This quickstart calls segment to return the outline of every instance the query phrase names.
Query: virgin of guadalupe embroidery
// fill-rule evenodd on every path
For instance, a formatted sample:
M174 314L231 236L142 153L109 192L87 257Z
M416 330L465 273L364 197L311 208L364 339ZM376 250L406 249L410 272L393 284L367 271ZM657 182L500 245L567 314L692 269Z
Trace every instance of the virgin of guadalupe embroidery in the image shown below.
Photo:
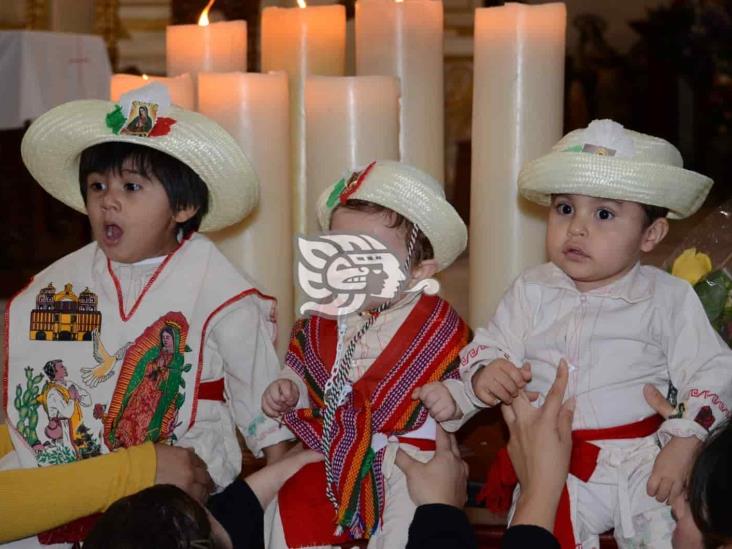
M192 351L186 344L189 326L184 316L178 312L169 312L153 323L135 340L126 353L108 411L104 420L104 436L106 445L111 449L142 444L147 441L158 442L174 441L173 431L176 425L177 414L185 399L185 385L184 374L192 369L191 364L185 364L184 353Z

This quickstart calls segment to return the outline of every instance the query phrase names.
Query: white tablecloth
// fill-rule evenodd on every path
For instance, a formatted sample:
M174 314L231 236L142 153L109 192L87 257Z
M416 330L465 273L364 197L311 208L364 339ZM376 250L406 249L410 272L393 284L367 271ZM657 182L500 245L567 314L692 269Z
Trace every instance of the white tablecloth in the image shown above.
M0 31L0 129L18 128L53 107L73 99L108 99L111 68L104 42L99 36L33 31Z

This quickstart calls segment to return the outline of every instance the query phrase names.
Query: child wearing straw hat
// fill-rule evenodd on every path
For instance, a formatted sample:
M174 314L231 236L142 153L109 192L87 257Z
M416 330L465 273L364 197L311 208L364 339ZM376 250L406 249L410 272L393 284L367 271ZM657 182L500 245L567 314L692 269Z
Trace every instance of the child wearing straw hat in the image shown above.
M682 491L696 448L718 422L727 416L732 400L732 352L712 328L690 284L638 261L642 253L652 251L668 233L668 220L689 217L701 206L713 182L709 178L683 168L679 151L665 140L625 129L614 121L602 120L564 136L549 154L525 165L519 176L519 190L524 197L550 208L546 240L549 263L523 271L504 296L490 324L476 331L474 340L461 353L464 362L461 371L468 397L476 407L490 407L519 398L532 398L531 391L545 396L561 360L568 362L570 373L568 395L575 399L573 453L568 482L559 504L555 530L562 547L598 547L598 534L613 528L619 547L670 548L673 523L667 501ZM509 507L516 477L506 454L502 452L491 470L485 491L490 508ZM667 421L654 414L642 395L644 383L668 392L678 411Z
M467 230L457 213L445 199L442 186L430 176L410 166L394 161L378 161L331 186L319 199L318 212L321 228L333 237L344 232L359 238L374 237L387 248L352 256L361 274L367 266L380 272L388 271L387 249L397 258L404 284L393 297L369 298L358 311L329 318L319 312L296 322L282 376L265 391L262 403L266 415L278 417L309 447L324 453L326 461L306 466L282 487L277 502L268 508L265 520L268 547L303 547L339 545L351 539L370 538L369 547L404 547L415 508L407 489L405 475L393 464L398 447L425 461L435 451L436 421L460 421L461 414L440 379L460 398L463 392L458 376L458 352L467 341L469 329L449 304L437 296L411 291L435 273L451 264L467 245ZM420 399L440 399L452 406L430 416Z
M250 163L232 137L210 119L172 106L166 88L157 83L124 94L118 104L95 100L69 102L51 110L32 123L22 142L22 155L28 170L46 191L67 205L88 214L94 241L43 270L8 305L6 332L7 367L4 382L6 413L14 451L2 459L2 469L34 467L68 463L151 442L192 448L204 461L215 484L223 488L240 473L241 453L235 432L238 426L255 455L289 436L260 412L261 393L280 371L272 342L275 335L275 301L259 292L198 230L213 231L238 222L255 207L258 197L258 182ZM165 465L149 454L136 471L119 467L114 483L123 487L132 478L152 480ZM41 535L42 543L71 542L84 538L79 522ZM82 491L72 496L79 500L97 499ZM99 479L99 490L106 490L107 479Z

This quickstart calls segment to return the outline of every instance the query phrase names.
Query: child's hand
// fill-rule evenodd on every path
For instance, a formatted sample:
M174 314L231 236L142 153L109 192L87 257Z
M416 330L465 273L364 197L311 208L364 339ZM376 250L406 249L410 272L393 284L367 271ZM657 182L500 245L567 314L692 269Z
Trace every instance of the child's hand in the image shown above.
M647 484L647 492L649 496L654 497L660 502L670 502L685 489L686 482L698 447L701 445L701 441L695 437L678 437L674 436L660 452L656 458L652 472ZM648 384L644 386L643 393L648 404L658 413L666 419L675 412L674 408L653 385Z
M500 403L510 404L518 394L519 390L523 389L531 379L531 371L530 364L526 363L519 369L510 361L503 359L495 359L477 372L472 379L472 384L475 395L487 405L494 406ZM535 394L529 394L530 401L535 399Z
M456 419L461 415L458 410L455 402L446 386L441 381L429 383L414 390L412 394L412 399L421 401L428 410L430 414L436 421L441 422Z
M702 442L697 437L678 437L674 436L660 452L656 458L651 475L647 483L647 494L662 503L669 502L684 491L687 479L694 461L696 451Z
M272 417L276 417L293 408L297 403L299 399L299 389L293 381L288 379L278 379L270 384L264 392L262 398L262 408L265 415Z

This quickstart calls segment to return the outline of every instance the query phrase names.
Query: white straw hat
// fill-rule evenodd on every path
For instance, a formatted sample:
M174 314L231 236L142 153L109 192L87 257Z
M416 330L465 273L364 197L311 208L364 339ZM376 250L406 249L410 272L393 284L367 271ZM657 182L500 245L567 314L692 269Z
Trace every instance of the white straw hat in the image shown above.
M713 183L710 178L683 168L683 160L678 150L666 140L625 129L619 124L610 120L595 120L586 128L573 131L565 136L553 147L552 152L525 165L519 174L518 183L521 194L531 201L549 206L552 194L580 194L596 197L637 202L642 204L668 208L668 218L680 219L690 216L701 207Z
M153 83L122 95L119 104L100 100L83 100L68 102L48 111L31 124L22 141L21 152L25 164L31 174L47 192L65 204L82 213L86 211L79 184L79 162L82 151L90 146L107 142L128 142L153 148L173 156L188 166L202 178L209 191L209 208L201 223L200 231L214 231L236 223L247 215L257 204L259 193L258 181L254 169L238 144L223 128L205 116L170 105L167 88L158 83ZM152 117L153 126L135 126L134 115L142 116L143 106L147 117Z
M332 212L339 205L344 203L349 199L363 200L377 204L404 216L409 221L416 224L430 241L439 271L450 265L465 248L467 244L467 230L462 220L455 210L447 201L441 184L429 175L409 165L395 161L378 161L371 164L354 177L345 177L325 190L319 198L317 206L319 223L323 230L329 230Z

